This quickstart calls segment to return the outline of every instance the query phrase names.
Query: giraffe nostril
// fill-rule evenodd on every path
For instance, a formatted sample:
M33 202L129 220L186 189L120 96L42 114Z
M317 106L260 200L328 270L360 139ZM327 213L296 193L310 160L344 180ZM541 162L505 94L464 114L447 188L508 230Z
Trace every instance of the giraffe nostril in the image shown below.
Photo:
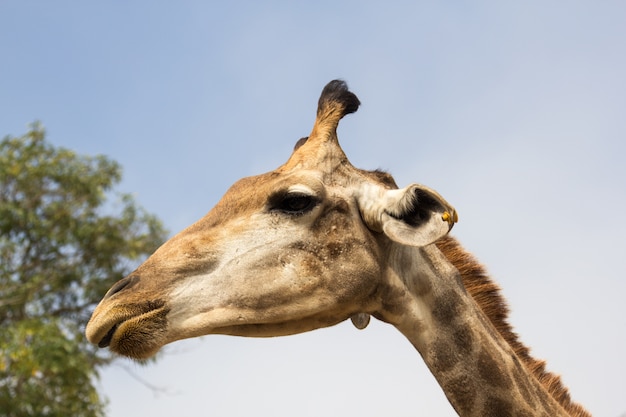
M113 285L105 295L104 298L108 298L125 289L127 289L135 285L139 280L139 276L135 275L130 275L120 280Z

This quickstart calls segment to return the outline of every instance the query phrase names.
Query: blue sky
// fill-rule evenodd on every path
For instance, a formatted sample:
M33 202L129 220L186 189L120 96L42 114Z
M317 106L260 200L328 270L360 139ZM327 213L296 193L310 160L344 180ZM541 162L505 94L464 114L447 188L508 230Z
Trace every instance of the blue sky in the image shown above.
M595 415L617 417L626 412L626 360L625 245L626 165L626 6L620 1L490 2L330 2L130 2L6 1L0 2L0 136L24 134L30 121L41 120L52 142L87 154L104 153L124 165L124 180L119 190L132 193L145 208L159 216L173 233L204 215L237 178L272 170L286 160L295 141L310 132L320 91L329 79L344 78L363 103L359 111L343 120L338 137L356 167L389 169L401 186L418 181L436 189L461 212L454 234L488 267L510 301L513 324L523 339L570 387L573 396ZM453 411L416 352L397 330L379 322L360 332L346 324L297 336L262 340L215 336L171 344L157 363L144 368L125 360L103 372L99 385L109 400L109 416L226 416L453 415ZM163 390L156 394L130 375L136 376Z

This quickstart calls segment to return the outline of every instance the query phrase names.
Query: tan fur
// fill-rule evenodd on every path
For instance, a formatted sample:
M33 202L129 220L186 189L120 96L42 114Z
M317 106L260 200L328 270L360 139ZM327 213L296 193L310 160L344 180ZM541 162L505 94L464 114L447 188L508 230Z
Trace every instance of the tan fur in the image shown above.
M455 210L435 191L416 183L399 190L391 176L381 171L365 172L352 166L340 146L335 132L340 118L357 110L360 101L337 79L326 86L320 98L316 123L309 138L301 141L289 160L275 171L237 181L207 215L168 241L134 272L113 286L97 307L85 330L89 341L135 359L151 356L162 346L180 339L211 334L224 334L259 337L293 334L330 326L351 317L370 314L397 327L418 349L459 415L476 417L514 415L589 417L589 413L571 400L559 377L545 370L545 362L534 359L507 322L508 308L498 286L488 277L483 267L453 239L446 236L455 219Z
M489 277L484 267L469 253L463 249L456 239L447 236L439 240L436 244L446 257L460 272L464 286L472 297L500 334L513 349L526 368L533 374L546 389L572 417L591 417L591 414L580 405L572 401L568 390L563 384L559 376L546 370L546 362L535 358L530 355L530 349L522 343L507 320L509 311L507 303L501 293L500 287Z

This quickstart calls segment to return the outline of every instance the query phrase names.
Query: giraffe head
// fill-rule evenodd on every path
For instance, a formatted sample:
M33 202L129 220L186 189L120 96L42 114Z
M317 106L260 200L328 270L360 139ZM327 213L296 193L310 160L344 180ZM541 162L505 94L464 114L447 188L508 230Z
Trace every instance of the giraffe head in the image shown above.
M356 326L364 327L368 313L384 318L385 301L381 291L385 286L388 250L391 245L426 246L447 234L456 219L455 210L433 190L415 183L399 190L390 175L377 171L363 171L352 166L339 145L336 130L341 117L357 110L360 102L343 81L332 81L324 89L319 100L316 120L310 136L298 142L289 160L274 171L240 180L231 187L213 209L201 219L169 240L131 274L114 285L96 308L86 328L87 339L122 355L137 358L148 358L166 344L181 339L210 334L253 336L274 336L298 333L333 325L353 316Z

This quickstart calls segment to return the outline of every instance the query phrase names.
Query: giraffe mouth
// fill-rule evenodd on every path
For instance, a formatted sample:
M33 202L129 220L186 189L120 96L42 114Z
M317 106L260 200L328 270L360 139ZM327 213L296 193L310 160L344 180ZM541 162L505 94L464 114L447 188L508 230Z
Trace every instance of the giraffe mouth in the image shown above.
M99 348L104 348L109 347L114 334L117 329L119 325L120 324L115 324L107 333L97 344Z
M167 316L170 310L161 299L142 303L135 303L117 307L103 314L97 314L87 326L87 332L89 340L100 348L107 348L116 353L133 358L142 359L153 355L164 343L163 339L168 327Z

